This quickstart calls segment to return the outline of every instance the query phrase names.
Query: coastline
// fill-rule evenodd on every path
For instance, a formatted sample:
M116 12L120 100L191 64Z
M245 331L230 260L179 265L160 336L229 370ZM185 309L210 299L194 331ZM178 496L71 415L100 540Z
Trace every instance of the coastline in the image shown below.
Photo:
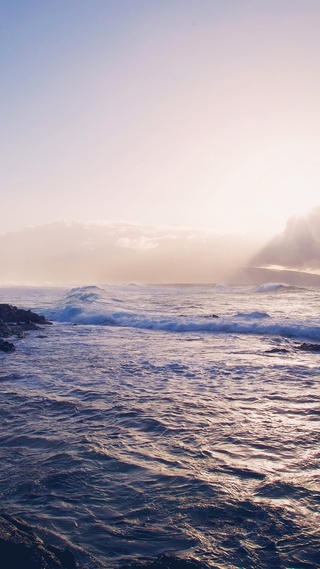
M0 304L0 351L5 352L10 352L15 351L15 345L2 338L20 337L19 338L25 337L26 333L37 330L42 330L42 325L49 325L53 324L50 322L43 316L31 311L18 308L9 304Z

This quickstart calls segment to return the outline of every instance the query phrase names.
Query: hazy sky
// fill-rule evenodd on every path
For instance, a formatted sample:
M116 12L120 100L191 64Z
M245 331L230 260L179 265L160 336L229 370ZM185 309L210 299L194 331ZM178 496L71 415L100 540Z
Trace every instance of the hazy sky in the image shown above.
M1 79L0 102L1 188L0 233L64 218L70 221L114 220L142 224L192 226L220 232L267 230L273 233L281 229L289 215L320 203L320 0L0 0L0 43Z

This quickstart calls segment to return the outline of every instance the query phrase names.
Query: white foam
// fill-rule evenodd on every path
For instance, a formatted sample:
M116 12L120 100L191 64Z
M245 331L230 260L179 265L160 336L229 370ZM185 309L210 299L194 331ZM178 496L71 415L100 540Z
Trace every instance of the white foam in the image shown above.
M250 313L239 313L234 316L227 316L211 319L204 319L200 316L175 316L156 313L109 310L100 310L68 305L52 314L51 317L58 321L86 325L98 325L122 327L184 333L189 332L216 333L277 336L296 338L308 338L314 340L320 340L320 326L308 322L291 321L271 318L267 313L254 312Z
M271 283L267 283L259 285L256 289L256 292L273 292L285 287L286 287L286 285L282 283L277 283L269 282Z
M294 314L283 310L283 296L277 297L279 302L270 297L265 299L257 298L255 289L243 291L241 296L238 291L234 291L234 298L227 290L224 301L222 292L215 293L212 287L192 292L192 300L188 291L182 296L181 289L177 292L172 289L145 287L137 293L130 287L104 289L97 287L79 287L69 291L52 310L46 312L46 318L60 322L87 325L97 325L184 333L193 332L208 334L235 334L277 336L309 339L313 341L320 341L320 323L313 310L307 312L296 306ZM279 283L267 283L258 288L262 291L275 291L284 286ZM203 309L212 310L211 314L218 314L218 318L204 318ZM232 311L237 305L244 310ZM291 286L283 289L291 294ZM183 312L179 310L183 298ZM305 306L305 294L302 298Z

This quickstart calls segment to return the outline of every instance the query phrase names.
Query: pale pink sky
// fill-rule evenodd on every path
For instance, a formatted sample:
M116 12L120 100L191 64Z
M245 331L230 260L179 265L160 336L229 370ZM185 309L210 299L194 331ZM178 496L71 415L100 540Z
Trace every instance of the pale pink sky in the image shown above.
M320 4L318 0L91 0L57 1L49 3L19 0L0 7L2 25L0 50L2 87L0 96L1 130L1 189L0 234L63 218L71 221L114 220L142 224L192 226L218 232L279 231L289 215L320 203L320 33Z

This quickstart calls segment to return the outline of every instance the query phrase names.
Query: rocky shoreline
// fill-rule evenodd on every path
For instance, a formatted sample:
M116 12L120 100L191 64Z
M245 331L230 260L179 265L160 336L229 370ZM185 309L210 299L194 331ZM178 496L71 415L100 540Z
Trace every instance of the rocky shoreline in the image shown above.
M42 330L41 325L50 325L51 323L43 316L29 310L25 310L8 304L0 304L0 351L5 352L11 352L15 350L15 345L11 342L7 341L7 338L11 338L13 336L20 338L24 338L27 332L35 330Z

